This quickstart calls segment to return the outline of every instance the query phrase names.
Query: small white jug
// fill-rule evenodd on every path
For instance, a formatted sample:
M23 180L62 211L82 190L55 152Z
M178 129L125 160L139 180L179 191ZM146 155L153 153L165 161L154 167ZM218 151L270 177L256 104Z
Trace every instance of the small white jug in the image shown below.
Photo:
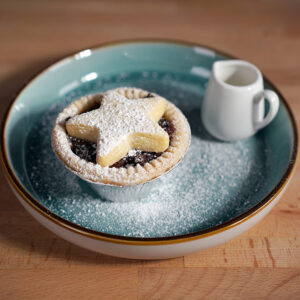
M233 141L251 136L259 130L269 124L277 114L279 106L279 100L277 94L270 90L264 90L263 85L263 78L261 72L253 65L245 61L239 60L227 60L223 61L218 61L213 64L212 73L204 98L202 106L202 121L208 132L220 140L229 141ZM264 97L269 101L269 111L264 119Z

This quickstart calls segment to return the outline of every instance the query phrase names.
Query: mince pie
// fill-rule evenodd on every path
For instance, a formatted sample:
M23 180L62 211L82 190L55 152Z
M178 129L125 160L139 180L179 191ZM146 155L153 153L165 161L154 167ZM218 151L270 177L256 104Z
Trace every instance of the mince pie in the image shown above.
M150 93L141 89L124 87L98 94L85 96L75 101L65 108L57 117L52 134L52 145L56 153L66 166L82 178L92 182L124 186L143 183L156 178L169 170L181 160L185 153L190 142L190 128L186 119L179 109L164 98L154 93Z

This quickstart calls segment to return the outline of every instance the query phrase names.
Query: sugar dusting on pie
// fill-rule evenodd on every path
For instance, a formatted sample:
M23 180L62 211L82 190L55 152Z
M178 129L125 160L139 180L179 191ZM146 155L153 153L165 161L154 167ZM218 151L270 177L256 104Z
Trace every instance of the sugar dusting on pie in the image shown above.
M87 140L91 142L97 142L97 163L103 167L112 165L125 156L132 149L156 152L163 152L169 147L169 135L157 124L164 113L166 108L166 101L163 97L139 98L132 100L114 91L108 93L104 96L98 109L81 114L73 117L66 122L66 128L67 132L70 136Z
M183 157L188 147L190 140L190 131L189 124L180 110L167 100L156 94L135 88L120 88L103 93L82 97L65 108L57 117L52 133L52 143L54 151L66 166L85 180L101 183L117 185L133 185L149 181L165 173L177 164ZM82 139L97 144L96 163L81 158L72 151L72 142L74 138ZM138 163L128 167L115 167L115 163L124 157L130 156L134 153L140 155L144 151L153 151L148 153L154 153L151 161L147 161L142 164ZM161 126L161 120L165 120L174 128L171 140L168 134Z

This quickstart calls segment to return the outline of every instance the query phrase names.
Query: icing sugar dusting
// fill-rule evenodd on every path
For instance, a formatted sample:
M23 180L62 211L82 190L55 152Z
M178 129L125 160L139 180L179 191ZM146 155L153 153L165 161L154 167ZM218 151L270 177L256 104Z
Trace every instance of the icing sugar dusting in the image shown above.
M88 127L92 132L95 127L98 129L97 156L103 157L107 155L131 133L146 133L154 135L167 136L165 132L151 117L151 111L156 108L154 107L165 100L155 97L156 98L130 100L116 92L111 92L104 96L99 109L98 109L75 116L68 121L68 123L74 126L78 126L79 131L81 126L84 126L86 132Z
M130 150L129 151L127 155L127 156L131 157L141 153L143 151L139 150L132 149Z
M262 133L248 139L234 143L225 143L217 141L207 134L200 121L199 97L201 99L207 81L201 81L198 76L182 77L178 75L154 72L148 72L146 77L142 74L123 74L113 77L109 77L90 83L67 95L49 110L45 114L35 126L28 137L26 159L28 175L30 181L40 202L51 211L72 222L90 229L118 235L136 237L163 237L184 234L203 229L220 224L246 211L255 205L263 195L262 187L265 180L265 152L267 151ZM167 176L162 176L155 188L139 202L119 203L114 203L99 199L87 183L68 171L55 156L51 148L51 127L57 115L68 103L85 94L107 90L119 86L137 86L158 93L174 102L182 110L189 120L192 131L192 141L188 152L181 164L177 167Z

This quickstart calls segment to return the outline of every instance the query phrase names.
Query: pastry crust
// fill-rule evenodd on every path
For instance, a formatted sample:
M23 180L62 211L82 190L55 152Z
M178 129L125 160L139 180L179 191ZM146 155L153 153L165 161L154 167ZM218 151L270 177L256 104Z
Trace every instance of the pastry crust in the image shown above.
M127 155L131 149L135 149L159 153L165 151L169 145L169 135L158 123L165 111L166 107L166 100L161 97L155 96L148 98L129 99L125 96L115 91L111 91L104 96L102 100L99 108L84 113L73 117L66 122L66 129L68 134L73 137L83 139L97 144L97 151L96 160L102 167L111 166Z
M175 132L168 148L157 158L142 166L138 164L134 167L123 168L107 167L103 167L98 164L95 164L82 159L72 152L70 140L66 131L66 122L69 118L82 113L88 110L96 104L101 102L105 94L112 91L83 97L73 102L62 111L58 116L55 122L52 132L52 147L59 158L65 165L68 168L80 177L85 180L96 183L108 184L122 186L134 185L144 183L152 180L167 172L177 164L183 157L186 152L190 142L191 134L189 125L186 119L180 110L174 105L166 100L166 109L163 117L171 122L175 128ZM113 91L125 96L129 99L142 98L146 97L149 93L143 90L135 88L118 88ZM155 97L160 97L158 94L150 93Z

